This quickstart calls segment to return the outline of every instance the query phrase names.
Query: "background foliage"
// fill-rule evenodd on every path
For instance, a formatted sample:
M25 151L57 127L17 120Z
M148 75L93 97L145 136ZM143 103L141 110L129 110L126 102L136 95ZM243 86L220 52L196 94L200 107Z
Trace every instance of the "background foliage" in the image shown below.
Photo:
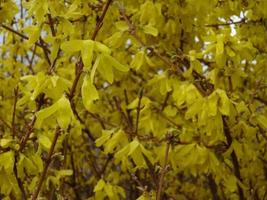
M0 199L141 199L212 199L216 200L237 199L267 199L267 158L266 151L267 131L266 85L267 1L263 0L80 0L32 0L16 2L9 0L1 0L0 5L1 41L0 84Z

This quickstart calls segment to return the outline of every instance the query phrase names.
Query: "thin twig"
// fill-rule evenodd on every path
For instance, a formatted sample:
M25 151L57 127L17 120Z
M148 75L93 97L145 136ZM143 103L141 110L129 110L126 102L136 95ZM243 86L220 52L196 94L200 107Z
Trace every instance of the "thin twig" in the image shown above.
M4 119L0 118L0 121L7 127L11 130L12 130L12 126L7 123Z
M27 127L26 134L21 138L20 142L20 146L19 150L20 152L24 149L29 138L34 128L34 124L35 124L37 117L36 119L36 115L35 114L29 124L27 124L26 129ZM35 113L39 111L44 102L44 94L41 94L37 102L37 107L35 111Z
M74 158L73 151L71 148L70 157L71 165L73 173L72 176L72 182L74 193L76 197L77 200L80 200L81 199L79 193L79 191L77 187L77 177L75 163Z
M183 65L188 69L190 68L190 62L186 56L177 56L178 65L174 63L166 57L164 56L159 52L157 50L155 47L149 47L145 45L145 44L137 34L135 25L134 25L126 14L124 8L120 8L120 13L125 22L128 24L129 28L129 33L139 42L142 47L150 50L152 54L153 54L170 67L173 72L177 73L180 78L183 79L187 79L184 76L182 67L178 64L181 63ZM212 93L214 89L214 85L209 82L206 78L197 72L198 71L193 70L192 74L194 78L195 79L194 84L199 91L203 96L207 96Z
M172 92L167 92L163 103L161 108L161 112L164 110L167 105L168 100Z
M218 195L218 191L216 183L214 179L211 174L207 176L209 186L212 194L213 200L220 200L219 196Z
M62 131L60 128L61 127L57 127L55 131L55 133L51 146L49 150L48 156L46 160L44 169L39 180L37 187L33 194L31 198L31 200L36 200L41 190L42 186L47 174L49 167L50 164L52 160L52 158L57 141L59 136Z
M237 179L238 178L242 183L242 178L241 176L239 164L237 156L234 150L231 154L232 161L234 169L234 173ZM230 130L225 116L223 116L224 133L229 147L231 146L232 142L232 138ZM243 190L238 183L237 185L239 197L240 200L244 200L245 199Z
M73 100L74 94L82 72L84 66L82 61L80 57L80 59L76 65L76 75L74 80L69 94L69 98L70 102ZM108 1L105 6L104 10L98 22L97 23L95 30L91 38L92 40L96 40L95 39L98 33L102 26L104 18L105 18L107 11L112 1L113 0L108 0ZM73 110L73 105L72 108Z
M45 44L45 42L40 36L39 41L40 39L40 43L42 46L43 51L45 58L51 68L51 61L49 57L49 51L48 53L47 48Z
M209 27L217 27L215 28L222 26L227 26L241 24L246 23L246 19L244 18L240 19L242 20L236 21L232 21L224 23L214 24L207 24L204 26Z
M57 36L56 35L56 32L54 26L54 22L52 18L51 14L48 14L49 26L53 37Z
M131 110L126 108L126 112L129 123L131 129L133 130L133 120L131 114ZM125 101L126 105L129 105L129 101L127 91L128 90L124 89L124 93Z
M15 164L13 166L13 172L18 183L18 185L22 194L21 193L22 200L26 200L27 198L24 186L22 180L19 178L17 169L18 155L19 155L18 152L15 152L14 161Z
M93 40L95 40L96 37L103 24L104 19L108 10L108 9L112 2L112 0L108 0L105 6L101 16L97 22L96 27L93 34L91 38Z
M113 99L115 103L116 107L118 111L121 115L122 120L125 122L125 125L128 125L128 120L126 115L122 109L122 108L119 101L117 97L114 96Z
M15 138L16 134L15 120L16 116L16 106L18 98L18 85L14 90L14 102L13 106L12 119L12 128L13 138Z
M26 40L29 40L29 37L9 27L3 24L0 24L0 26L1 26L5 29L17 35ZM50 51L47 47L42 44L38 42L35 42L35 44L43 49L49 53L50 53Z
M145 44L137 34L136 32L136 28L135 26L126 14L124 8L120 8L120 13L125 22L128 24L129 28L129 33L139 42L141 46L148 49L161 60L168 65L172 67L173 70L178 72L180 76L183 72L178 66L178 68L171 62L166 58L159 53L159 52L154 49L156 48L148 47Z
M139 95L138 104L137 109L136 122L135 131L135 135L139 134L138 133L139 120L140 116L141 107L141 103L143 95L143 88L142 88Z
M169 140L166 145L166 147L164 161L161 171L160 178L159 177L159 182L157 191L156 200L160 200L161 198L161 194L163 186L164 178L164 176L167 170L167 165L169 156L170 142Z
M29 68L33 75L34 74L35 74L34 70L33 69L33 64L34 58L36 54L36 49L37 45L35 43L33 51L32 56L29 63Z

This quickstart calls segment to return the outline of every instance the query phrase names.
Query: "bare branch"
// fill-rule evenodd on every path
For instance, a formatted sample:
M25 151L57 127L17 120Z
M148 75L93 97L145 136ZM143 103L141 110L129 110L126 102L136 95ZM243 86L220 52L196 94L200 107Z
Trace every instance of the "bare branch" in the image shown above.
M37 187L33 194L31 198L31 200L35 200L37 199L42 187L44 181L46 177L49 167L50 164L52 160L52 158L57 141L59 136L62 131L58 126L55 131L55 133L50 149L46 160L44 169L39 180Z

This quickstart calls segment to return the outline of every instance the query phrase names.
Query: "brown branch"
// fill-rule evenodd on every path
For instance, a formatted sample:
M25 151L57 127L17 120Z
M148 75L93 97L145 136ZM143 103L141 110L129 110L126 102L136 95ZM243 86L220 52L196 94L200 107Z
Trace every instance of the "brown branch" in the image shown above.
M212 195L213 198L211 199L216 200L220 200L219 196L218 195L217 187L216 183L211 174L207 176L208 182Z
M119 10L121 15L124 20L128 25L129 26L129 30L128 30L131 35L139 42L141 46L147 49L148 49L161 60L166 64L172 67L173 70L178 72L180 76L183 72L178 66L178 68L171 62L166 58L159 53L159 52L154 49L156 48L151 47L147 47L145 44L137 34L136 32L136 28L135 26L126 14L124 8L120 8L120 10Z
M96 27L93 34L91 38L93 40L95 40L97 35L103 24L104 19L108 10L108 9L112 2L112 0L107 0L107 2L105 6L101 16L97 22Z
M154 181L152 182L155 187L157 187L158 182L158 178L156 173L155 172L155 168L151 162L150 161L145 154L142 153L143 156L146 164L148 166L148 170L152 180Z
M162 112L161 111L158 107L153 107L153 108L157 113L158 115L159 113L159 117L160 116L168 122L173 125L177 128L180 129L181 127L182 126L178 124L171 119L169 118Z
M130 109L127 109L126 107L126 112L129 123L131 129L133 130L133 119L132 118ZM124 89L124 94L126 106L129 105L129 101L127 91L128 90Z
M8 124L4 119L0 118L0 121L8 128L12 131L12 129L11 125Z
M0 24L0 26L1 26L5 29L21 37L22 39L29 40L29 37L9 27L3 24ZM49 53L50 53L50 51L47 47L42 44L38 42L35 42L35 44L43 49Z
M240 19L242 20L236 21L232 21L224 23L214 24L206 24L205 27L213 27L217 28L221 26L228 26L233 25L242 24L246 23L246 19L244 18Z
M161 108L161 112L164 110L167 105L168 100L172 92L167 92L166 96L165 97L164 101Z
M81 58L80 58L76 65L76 75L74 80L69 94L69 98L70 102L73 100L74 94L82 72L84 66ZM97 23L95 30L91 38L92 40L96 40L95 39L98 33L102 26L104 18L105 18L107 11L112 1L113 0L108 0L108 1L105 6L104 10L100 18ZM72 108L73 110L73 105Z
M49 26L53 37L57 36L56 35L56 32L54 26L54 22L52 18L51 14L48 14Z
M141 103L143 95L143 89L142 87L139 95L137 110L136 122L135 131L135 135L139 134L138 133L139 120L140 116L140 112L142 108L141 107Z
M104 174L109 163L113 158L113 155L112 154L108 154L108 156L101 170L100 174L103 176L104 176Z
M127 126L129 124L128 119L121 106L119 101L117 97L114 96L113 99L115 103L117 109L121 116L121 119L125 122L125 126Z
M72 184L74 192L75 195L77 200L80 200L81 199L79 193L79 191L77 187L77 177L76 172L77 174L74 160L73 150L72 152L71 150L70 155L71 167L73 172L72 177Z
M261 97L257 97L259 96L253 98L259 101L267 106L267 100Z
M28 123L26 129L27 127L26 134L21 138L20 142L20 146L19 150L20 152L24 149L29 138L34 128L34 125L36 121L36 118L35 114L29 124ZM36 107L35 113L39 111L44 102L44 94L41 94L38 99L37 102L37 109Z
M167 65L170 66L171 70L177 74L182 80L186 79L183 74L184 73L182 68L179 63L183 64L188 70L190 67L190 62L186 56L177 56L177 58L178 64L173 62L166 57L162 55L159 51L157 51L155 47L149 47L145 45L145 44L137 34L135 25L134 25L126 14L124 8L120 8L120 13L125 22L127 23L129 27L129 31L130 35L137 40L143 48L149 49L153 55L154 54L157 57L163 62ZM207 96L212 93L214 89L214 85L209 82L206 78L194 70L193 70L192 74L194 78L195 79L194 84L199 91L203 96Z
M112 125L108 122L103 119L97 114L91 113L93 112L86 111L87 115L88 114L94 119L99 122L102 128L105 129L106 129L106 125L105 124L112 126L114 125Z
M18 98L18 85L14 90L14 102L13 106L12 119L12 128L13 138L15 138L16 134L15 120L16 116L16 106Z
M82 73L83 66L84 66L82 62L82 60L80 60L80 61L76 63L76 75L73 83L68 96L70 101L71 102L75 94L75 91L79 80Z
M239 25L244 24L251 24L262 23L264 22L262 18L258 20L248 20L245 18L240 19L242 20L236 21L232 21L223 23L213 24L207 24L203 26L208 27L210 27L217 28L221 26ZM196 26L198 25L193 25Z
M62 131L60 128L61 127L57 127L55 131L55 134L50 148L49 151L45 164L45 166L40 178L36 189L33 194L31 198L31 200L35 200L37 199L42 187L43 183L45 180L49 167L50 164L52 160L52 158L57 141L59 136Z
M39 41L40 39L40 44L42 45L42 49L46 60L48 63L50 67L51 65L51 61L49 57L49 51L48 53L47 48L45 44L45 42L40 36Z
M34 70L33 69L33 64L34 58L36 54L36 49L37 45L35 43L33 51L32 56L29 63L29 68L33 75L34 74L35 74Z
M159 182L157 191L156 200L160 200L161 198L161 194L163 186L164 180L164 176L167 170L167 166L169 155L170 144L170 140L168 138L168 136L165 137L168 139L167 145L166 143L166 147L164 161L161 171L159 179Z
M26 191L25 193L25 188L24 188L22 180L18 177L17 165L18 159L18 154L19 156L18 152L15 152L14 163L13 168L13 172L18 183L18 185L22 194L22 196L21 196L23 200L27 200Z
M242 183L242 176L241 178L240 168L237 156L234 150L231 154L232 161L234 169L234 173L237 179L238 178ZM228 147L230 147L232 143L232 138L230 130L225 116L223 116L224 133L228 144ZM239 197L240 200L245 200L243 189L241 188L239 184L237 184L238 191Z

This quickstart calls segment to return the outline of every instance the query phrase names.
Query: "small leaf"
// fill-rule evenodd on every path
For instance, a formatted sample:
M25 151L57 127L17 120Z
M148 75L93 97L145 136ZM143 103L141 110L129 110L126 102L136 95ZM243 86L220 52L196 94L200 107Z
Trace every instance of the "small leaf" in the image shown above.
M9 147L10 143L11 145L12 139L8 139L2 138L4 139L0 139L0 147L5 148Z
M106 54L110 54L111 52L111 50L105 45L97 41L93 42L95 43L95 46L97 50L101 53Z
M49 117L55 113L56 113L59 108L59 104L57 102L51 106L41 110L36 113L36 117L37 119L35 125L36 128L40 128L43 122L43 120L44 120Z
M218 95L217 97L216 93L212 93L208 98L207 103L208 115L211 116L216 116L217 114L217 109Z
M3 168L9 173L13 173L14 159L14 152L12 151L7 151L9 152L1 153L0 156L0 169Z
M96 70L99 65L101 56L98 56L95 61L91 71L91 72L90 76L91 80L92 85L94 82L94 78Z
M267 117L263 115L260 115L256 117L257 121L259 124L259 126L265 129L267 129Z
M87 40L83 41L82 49L81 50L81 54L84 65L85 70L87 69L88 71L91 67L93 55L94 45L94 42L91 40Z
M128 30L129 28L128 24L124 21L119 21L115 23L116 28L121 31L123 32Z
M151 35L155 37L158 36L158 30L154 27L150 25L147 25L143 27L144 32Z
M31 45L35 43L39 38L40 34L40 28L37 26L27 26L29 27L25 28L25 32L29 34L29 38L28 43Z
M217 39L216 50L216 54L219 55L223 54L224 50L224 36L222 35L217 35Z
M68 99L63 95L58 102L60 108L59 109L57 113L57 121L60 127L63 128L67 128L70 123L72 118L73 118L73 115L70 103Z
M91 109L91 105L95 99L96 100L99 99L98 91L96 90L95 86L91 83L89 75L86 75L84 78L82 86L81 90L82 88L81 94L82 92L82 97L83 103L86 109L89 110Z
M111 129L111 131L109 130L103 130L102 132L102 136L95 141L97 147L99 147L105 143L105 142L109 140L113 132Z
M137 148L139 147L139 143L136 139L134 140L130 143L130 150L128 154L128 156L132 154L136 149Z
M97 68L97 69L103 78L109 82L111 84L113 83L114 77L112 66L106 59L103 59L103 55L101 55L100 62L100 63Z
M134 57L131 63L131 66L136 70L141 69L139 68L143 65L145 56L144 51L139 51Z
M58 175L61 177L66 176L70 176L74 173L72 172L74 171L70 170L65 169L67 170L62 170L58 171Z
M109 55L104 55L104 59L106 59L108 63L109 63L118 70L123 72L127 72L129 69L127 66L123 65L120 63L115 59L111 56Z
M104 180L102 179L100 179L97 183L95 187L94 188L94 192L101 191L103 190L106 184Z
M50 141L49 137L45 136L47 135L40 134L38 138L39 143L47 152L49 150L51 145L51 141Z
M63 42L61 45L61 49L66 52L68 53L72 53L80 51L83 47L84 41L82 40L71 40L69 41Z
M219 96L220 97L219 104L219 109L222 114L228 116L230 115L230 101L224 90L218 89L217 88L216 92Z

